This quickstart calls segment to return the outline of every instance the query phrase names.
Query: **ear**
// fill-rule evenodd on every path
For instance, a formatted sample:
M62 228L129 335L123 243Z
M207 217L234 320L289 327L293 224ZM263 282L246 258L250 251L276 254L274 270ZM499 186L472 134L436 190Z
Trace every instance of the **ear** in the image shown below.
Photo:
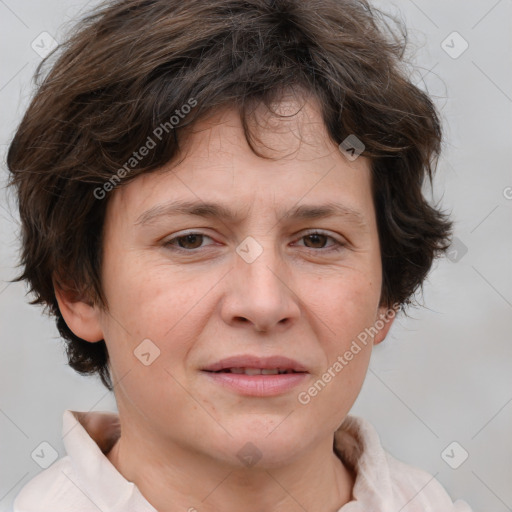
M60 311L68 327L75 335L84 340L91 342L101 341L104 337L100 321L100 312L98 307L91 301L76 292L76 290L66 289L62 287L54 280L54 290Z
M374 338L373 344L376 345L382 342L386 337L393 323L396 316L398 310L394 306L392 307L383 306L378 308L378 313L374 325L378 331Z

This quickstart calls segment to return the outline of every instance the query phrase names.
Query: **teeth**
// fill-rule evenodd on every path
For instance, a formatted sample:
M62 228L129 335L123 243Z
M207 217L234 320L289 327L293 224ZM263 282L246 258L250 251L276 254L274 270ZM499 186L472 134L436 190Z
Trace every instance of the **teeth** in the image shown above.
M244 373L247 375L257 375L262 374L262 370L261 369L253 368L245 368Z
M276 368L270 369L248 368L231 368L224 370L224 372L237 374L254 375L274 375L283 374L296 373L292 370L288 369L282 369Z
M239 374L243 374L244 372L244 368L232 368L227 372Z

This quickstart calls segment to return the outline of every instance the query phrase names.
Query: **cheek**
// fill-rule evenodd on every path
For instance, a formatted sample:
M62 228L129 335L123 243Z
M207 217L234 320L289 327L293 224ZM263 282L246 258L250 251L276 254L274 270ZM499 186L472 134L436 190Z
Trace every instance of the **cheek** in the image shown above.
M211 274L183 273L168 265L145 263L142 258L128 264L120 261L115 272L106 281L105 292L109 299L109 311L104 320L104 333L113 364L124 370L128 369L136 360L134 354L145 339L152 343L145 342L151 351L160 352L159 361L166 360L168 364L173 361L182 361L200 332L207 317L200 317L202 308L207 307L208 301L206 294L216 279Z
M192 279L167 266L148 265L141 260L130 265L119 262L116 276L108 284L109 312L105 317L105 338L110 358L112 371L118 383L119 408L127 400L141 415L155 415L157 410L164 424L168 424L180 416L177 412L190 408L190 398L180 384L184 382L181 365L202 327L198 320L195 306L200 310L197 304L204 281L195 279L196 285L192 286ZM174 404L170 410L162 409L162 404Z
M118 315L119 321L124 320L125 326L133 335L146 336L152 332L157 333L164 323L171 327L174 317L183 315L182 311L186 305L189 289L177 270L165 265L160 265L145 261L144 257L137 258L137 254L130 254L123 258L119 258L114 264L105 261L105 268L110 270L104 281L105 292L109 300L109 308L112 313Z
M321 390L315 406L327 410L333 406L341 411L351 407L361 388L367 371L372 349L372 339L368 332L370 327L374 324L380 293L378 280L372 280L367 273L351 272L341 273L337 279L332 278L314 282L304 291L307 298L306 307L313 312L314 324L319 331L315 333L325 355L325 366L317 377L321 380L316 387Z
M339 277L333 278L333 276L312 282L304 291L307 307L321 320L320 325L327 335L322 338L329 340L333 349L343 350L345 344L374 322L380 295L380 283L370 277L368 273L350 272L340 272Z

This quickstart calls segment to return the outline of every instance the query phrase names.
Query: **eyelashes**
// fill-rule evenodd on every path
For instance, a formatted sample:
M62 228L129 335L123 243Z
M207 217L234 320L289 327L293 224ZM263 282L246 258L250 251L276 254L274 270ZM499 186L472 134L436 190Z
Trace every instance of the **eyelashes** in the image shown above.
M205 248L215 244L209 244L205 246L200 243L206 239L214 240L211 237L201 232L192 231L166 240L163 245L170 250L177 252L192 254L203 252ZM316 252L334 252L342 250L345 246L345 244L326 232L319 230L312 230L303 234L298 240L302 240L307 239L315 244L319 237L321 246L324 239L327 244L328 239L334 243L325 247L314 247L302 246L307 249ZM188 244L193 246L190 248L182 247L183 244Z

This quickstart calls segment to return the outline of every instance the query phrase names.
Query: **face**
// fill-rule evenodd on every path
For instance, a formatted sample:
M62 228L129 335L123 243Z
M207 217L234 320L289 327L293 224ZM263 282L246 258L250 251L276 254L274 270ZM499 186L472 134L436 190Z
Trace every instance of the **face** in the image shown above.
M360 336L387 312L379 306L382 282L379 241L371 192L369 161L362 157L350 162L329 139L315 102L309 99L304 106L293 99L284 99L276 109L290 118L277 120L259 109L254 130L260 139L256 148L274 159L263 159L254 154L247 144L236 112L228 109L197 125L184 146L182 161L141 177L113 192L106 214L102 278L109 312L94 308L89 321L107 344L117 403L122 420L160 447L174 446L233 464L241 464L238 453L250 440L267 466L293 460L304 450L330 441L359 394L368 366L372 345L383 339L392 321L388 321L375 337ZM217 204L204 208L176 207L182 202ZM329 215L318 210L335 206ZM275 375L277 368L293 373Z

